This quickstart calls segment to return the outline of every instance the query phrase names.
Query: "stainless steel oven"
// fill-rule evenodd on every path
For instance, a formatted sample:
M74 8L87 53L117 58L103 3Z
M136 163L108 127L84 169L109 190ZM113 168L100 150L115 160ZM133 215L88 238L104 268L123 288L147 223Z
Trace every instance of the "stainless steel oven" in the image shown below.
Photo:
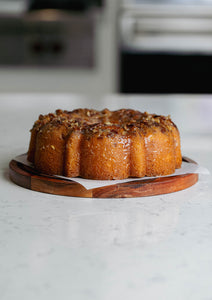
M95 61L95 28L97 21L97 17L103 5L103 0L24 0L16 0L15 2L23 9L17 13L12 13L10 9L6 13L0 12L0 66L21 66L58 67L93 68ZM10 4L6 6L10 8Z
M126 0L121 9L119 24L120 34L119 48L120 60L120 64L119 73L120 77L119 86L119 91L123 93L212 93L212 87L211 81L212 73L212 5L202 1L191 3L167 1L146 4L141 1L128 1Z

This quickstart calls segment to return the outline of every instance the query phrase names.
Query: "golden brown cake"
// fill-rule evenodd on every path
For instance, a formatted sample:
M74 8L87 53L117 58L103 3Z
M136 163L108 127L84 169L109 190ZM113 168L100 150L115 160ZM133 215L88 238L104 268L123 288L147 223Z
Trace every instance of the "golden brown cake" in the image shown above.
M63 175L69 177L75 177L80 176L84 178L107 180L105 179L122 179L130 177L137 177L167 175L174 173L176 168L180 168L182 161L179 132L176 126L169 117L145 113L128 109L122 109L115 111L106 110L98 111L91 109L77 109L72 111L67 111L57 110L54 114L40 115L38 119L31 130L31 138L28 153L28 160L33 163L35 167L39 172L51 175Z

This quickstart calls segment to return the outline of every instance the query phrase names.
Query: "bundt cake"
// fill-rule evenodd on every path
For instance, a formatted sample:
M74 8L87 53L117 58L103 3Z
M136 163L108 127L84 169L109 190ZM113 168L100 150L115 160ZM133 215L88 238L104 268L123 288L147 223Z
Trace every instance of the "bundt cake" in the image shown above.
M42 173L52 175L61 175L69 177L75 177L80 176L84 178L105 180L108 179L122 179L130 177L137 177L167 175L175 172L175 168L180 168L182 161L179 132L176 126L171 120L169 116L167 117L154 114L143 113L129 109L123 109L112 111L105 109L101 111L90 109L78 109L71 111L56 110L55 114L40 115L38 119L31 130L31 136L28 154L28 160L34 164L36 170Z

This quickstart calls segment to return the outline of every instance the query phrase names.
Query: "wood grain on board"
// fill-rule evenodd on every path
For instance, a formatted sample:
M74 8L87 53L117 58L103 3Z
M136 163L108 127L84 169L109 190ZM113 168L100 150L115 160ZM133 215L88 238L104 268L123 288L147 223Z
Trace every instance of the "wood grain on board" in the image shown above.
M34 169L14 159L9 163L9 172L11 180L18 185L31 190L51 194L76 197L97 198L124 198L137 197L150 196L171 193L179 191L188 188L193 185L198 181L198 174L192 173L174 176L158 177L153 178L120 183L107 186L90 189L87 189L80 184L71 180L40 174ZM194 163L194 161L184 157L184 161L190 163Z

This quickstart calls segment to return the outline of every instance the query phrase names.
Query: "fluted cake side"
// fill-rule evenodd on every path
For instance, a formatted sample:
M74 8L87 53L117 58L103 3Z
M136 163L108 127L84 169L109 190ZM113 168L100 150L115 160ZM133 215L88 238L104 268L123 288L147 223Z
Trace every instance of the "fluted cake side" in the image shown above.
M180 141L180 135L177 126L172 122L171 118L154 114L150 114L128 109L123 109L112 111L105 109L101 111L90 109L78 109L71 111L66 111L58 110L54 113L46 115L40 115L38 119L31 130L31 136L28 153L28 160L33 163L36 169L41 173L53 175L63 175L69 177L75 177L80 176L84 178L97 179L103 180L110 179L122 179L130 177L138 177L168 175L174 173L176 168L180 168L182 161Z

